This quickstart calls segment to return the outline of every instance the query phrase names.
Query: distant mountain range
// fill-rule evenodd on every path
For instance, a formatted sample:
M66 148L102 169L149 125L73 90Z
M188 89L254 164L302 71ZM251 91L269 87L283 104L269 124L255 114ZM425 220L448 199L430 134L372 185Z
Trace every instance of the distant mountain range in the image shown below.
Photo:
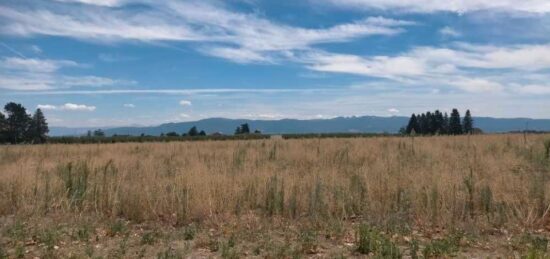
M241 124L248 123L252 132L257 129L266 134L301 133L355 133L359 132L366 133L397 133L399 129L407 124L409 118L397 116L391 117L363 116L359 117L340 117L329 119L322 119L302 120L292 119L270 120L258 120L211 118L190 122L170 123L162 124L157 126L143 127L136 126L124 127L102 128L108 136L116 134L121 135L157 135L173 131L179 133L186 133L192 126L196 126L200 130L204 130L208 133L220 132L224 134L233 134L237 126ZM541 131L550 131L550 119L508 118L474 117L474 126L490 133L516 131L527 129ZM94 130L98 128L84 128L50 127L50 136L72 136L85 135L88 130Z

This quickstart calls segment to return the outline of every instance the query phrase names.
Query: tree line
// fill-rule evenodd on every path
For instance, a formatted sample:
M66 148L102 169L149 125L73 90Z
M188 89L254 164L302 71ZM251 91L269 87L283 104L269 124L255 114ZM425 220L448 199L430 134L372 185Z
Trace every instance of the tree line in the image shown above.
M474 128L474 122L471 115L470 110L467 110L463 119L462 120L458 109L453 109L450 116L445 112L444 114L438 110L431 112L429 111L425 113L417 114L412 114L406 127L401 128L400 132L404 134L439 135L453 135L470 134L478 132L479 129Z
M47 140L47 135L49 131L48 125L45 117L42 111L38 109L32 114L27 113L26 108L20 104L12 102L8 102L4 107L4 113L0 112L0 143L9 143L13 144L22 143L45 143Z

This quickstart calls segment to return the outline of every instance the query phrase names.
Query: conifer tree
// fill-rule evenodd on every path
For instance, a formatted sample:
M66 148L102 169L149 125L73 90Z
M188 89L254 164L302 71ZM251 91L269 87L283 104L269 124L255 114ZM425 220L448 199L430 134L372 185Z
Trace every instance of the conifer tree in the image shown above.
M7 136L7 121L4 114L0 112L0 143L4 143L8 141Z
M446 134L444 135L450 134L450 131L449 126L450 120L447 112L445 112L443 116L442 127L442 134Z
M196 127L197 126L193 126L188 132L188 135L192 137L195 136L196 136L200 133L199 132Z
M460 115L457 109L453 109L450 117L449 124L449 133L453 135L459 135L463 133L463 129L461 123Z
M471 116L470 110L467 110L465 115L463 119L463 129L464 133L469 134L471 134L473 131L473 120Z
M42 109L37 109L32 117L30 121L28 133L28 140L32 143L44 143L46 142L47 134L49 131L48 125L46 121L45 117L41 110Z
M417 116L413 113L406 128L406 132L407 134L411 134L413 131L414 129L414 132L418 132L418 125Z

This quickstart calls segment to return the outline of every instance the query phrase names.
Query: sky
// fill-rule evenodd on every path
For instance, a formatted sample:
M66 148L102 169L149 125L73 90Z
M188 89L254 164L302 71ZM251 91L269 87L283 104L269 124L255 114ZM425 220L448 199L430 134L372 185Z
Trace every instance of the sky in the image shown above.
M471 109L473 116L550 118L550 1L546 0L289 0L162 0L1 0L0 5L0 103L20 102L31 112L38 108L43 110L51 126L82 127L99 127L137 125L155 125L168 122L191 121L213 117L256 119L276 119L289 118L308 119L344 116L405 116L430 110Z

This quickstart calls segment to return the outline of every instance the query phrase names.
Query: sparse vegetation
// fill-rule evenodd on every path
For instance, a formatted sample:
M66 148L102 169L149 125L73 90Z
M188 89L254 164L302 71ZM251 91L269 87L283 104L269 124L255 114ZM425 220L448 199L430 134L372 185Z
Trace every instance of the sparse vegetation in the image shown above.
M269 257L305 257L310 255L355 257L365 254L379 258L468 256L490 250L496 255L521 255L531 259L547 256L549 194L548 136L543 134L534 135L506 134L491 135L415 137L414 152L408 139L397 137L291 139L153 143L127 143L87 145L72 145L0 146L0 253L10 257L140 257L151 258L216 257L233 258L250 256ZM496 244L484 243L489 232L489 239Z

